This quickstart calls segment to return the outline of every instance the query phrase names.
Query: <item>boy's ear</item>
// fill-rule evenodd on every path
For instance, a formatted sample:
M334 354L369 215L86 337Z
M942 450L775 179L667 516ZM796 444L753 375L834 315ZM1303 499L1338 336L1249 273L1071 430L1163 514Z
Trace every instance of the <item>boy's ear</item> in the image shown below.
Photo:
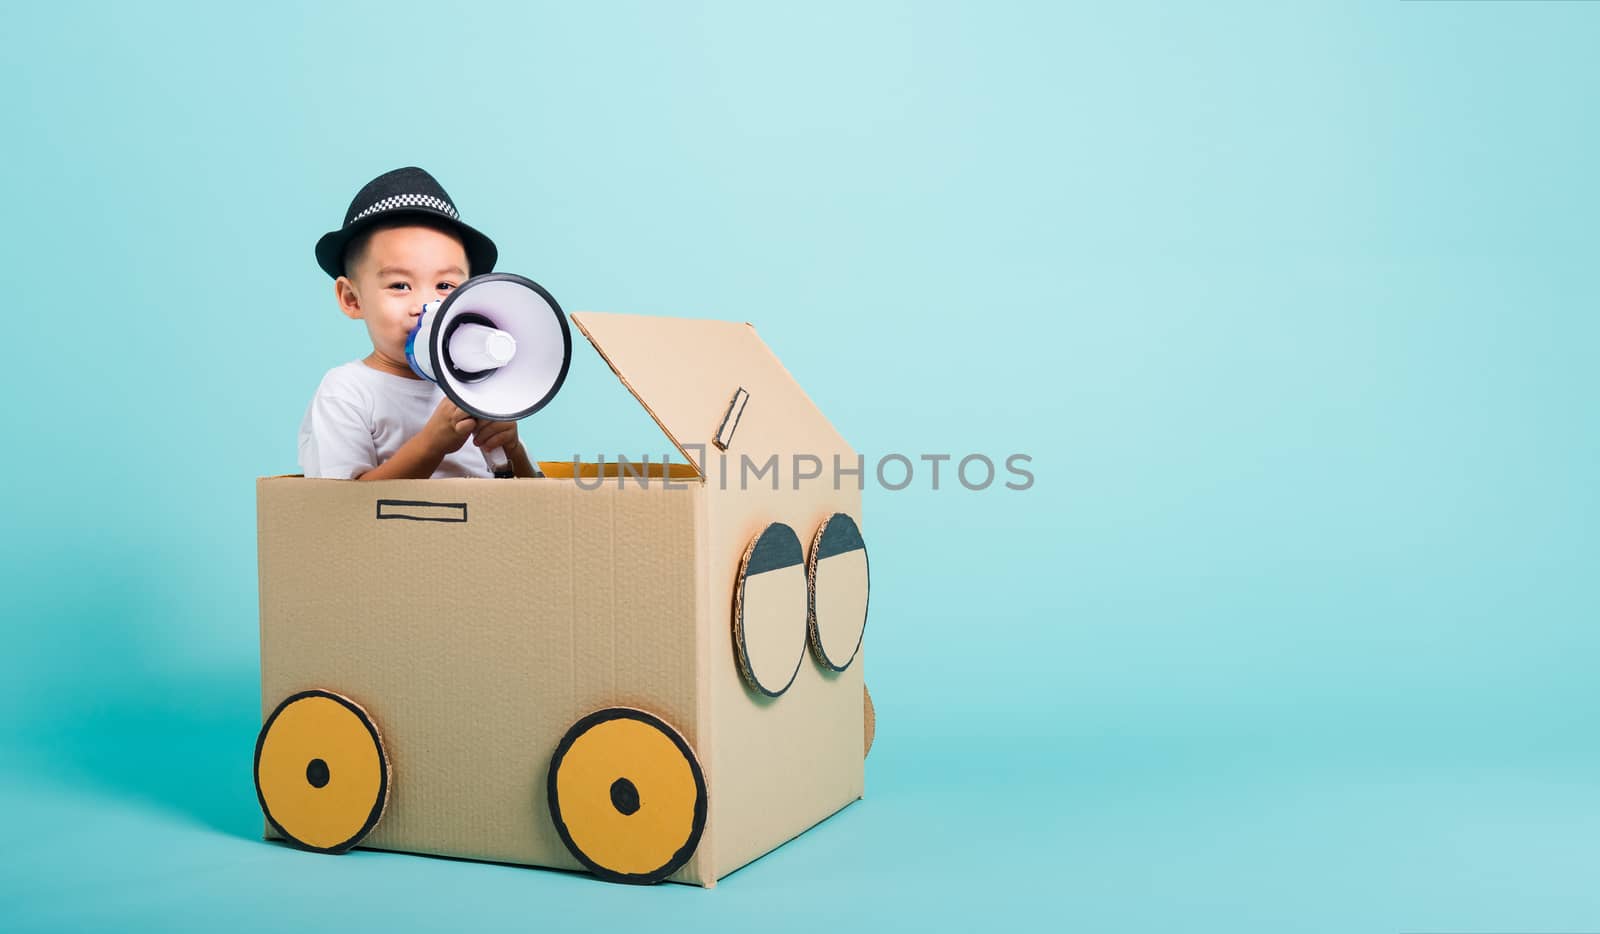
M342 276L335 280L336 299L343 314L352 319L357 320L363 319L364 315L360 306L359 297L351 280L347 277Z

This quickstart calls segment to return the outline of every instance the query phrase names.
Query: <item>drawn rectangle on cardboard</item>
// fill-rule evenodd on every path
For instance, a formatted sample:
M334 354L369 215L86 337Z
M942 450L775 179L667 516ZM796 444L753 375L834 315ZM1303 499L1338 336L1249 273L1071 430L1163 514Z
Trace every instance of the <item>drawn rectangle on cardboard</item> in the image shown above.
M376 516L378 520L395 519L418 521L449 522L468 522L466 502L445 503L415 500L378 499L376 505Z

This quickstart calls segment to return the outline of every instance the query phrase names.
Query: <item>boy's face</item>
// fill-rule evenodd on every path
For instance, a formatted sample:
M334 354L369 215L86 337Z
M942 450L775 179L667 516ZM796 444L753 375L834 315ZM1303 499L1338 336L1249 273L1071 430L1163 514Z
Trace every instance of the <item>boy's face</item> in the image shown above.
M467 258L462 243L449 234L424 226L407 226L379 230L370 237L362 254L354 257L348 276L336 280L336 293L342 311L350 318L364 321L375 352L380 361L411 375L405 356L405 341L420 315L423 304L443 299L468 276Z

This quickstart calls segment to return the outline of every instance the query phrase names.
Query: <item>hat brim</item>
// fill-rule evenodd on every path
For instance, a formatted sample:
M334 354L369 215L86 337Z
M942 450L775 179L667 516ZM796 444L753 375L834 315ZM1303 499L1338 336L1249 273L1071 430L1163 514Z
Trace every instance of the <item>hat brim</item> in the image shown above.
M344 253L351 240L373 227L411 219L425 221L428 226L441 226L456 232L462 239L470 268L467 273L474 276L493 271L498 255L497 248L490 238L469 225L440 212L423 209L402 208L379 213L323 235L316 244L315 253L318 264L330 277L338 278L344 275Z

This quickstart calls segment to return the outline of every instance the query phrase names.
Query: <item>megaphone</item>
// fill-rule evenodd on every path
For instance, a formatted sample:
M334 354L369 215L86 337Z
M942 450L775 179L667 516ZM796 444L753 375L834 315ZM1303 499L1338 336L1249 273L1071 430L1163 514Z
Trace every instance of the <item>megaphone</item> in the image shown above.
M441 301L427 304L407 340L405 358L416 374L438 385L450 400L474 418L492 421L515 421L537 412L553 399L567 376L571 354L571 334L566 318L556 300L538 284L522 276L508 273L488 273L468 279ZM503 448L482 452L495 477L511 477L513 472Z

